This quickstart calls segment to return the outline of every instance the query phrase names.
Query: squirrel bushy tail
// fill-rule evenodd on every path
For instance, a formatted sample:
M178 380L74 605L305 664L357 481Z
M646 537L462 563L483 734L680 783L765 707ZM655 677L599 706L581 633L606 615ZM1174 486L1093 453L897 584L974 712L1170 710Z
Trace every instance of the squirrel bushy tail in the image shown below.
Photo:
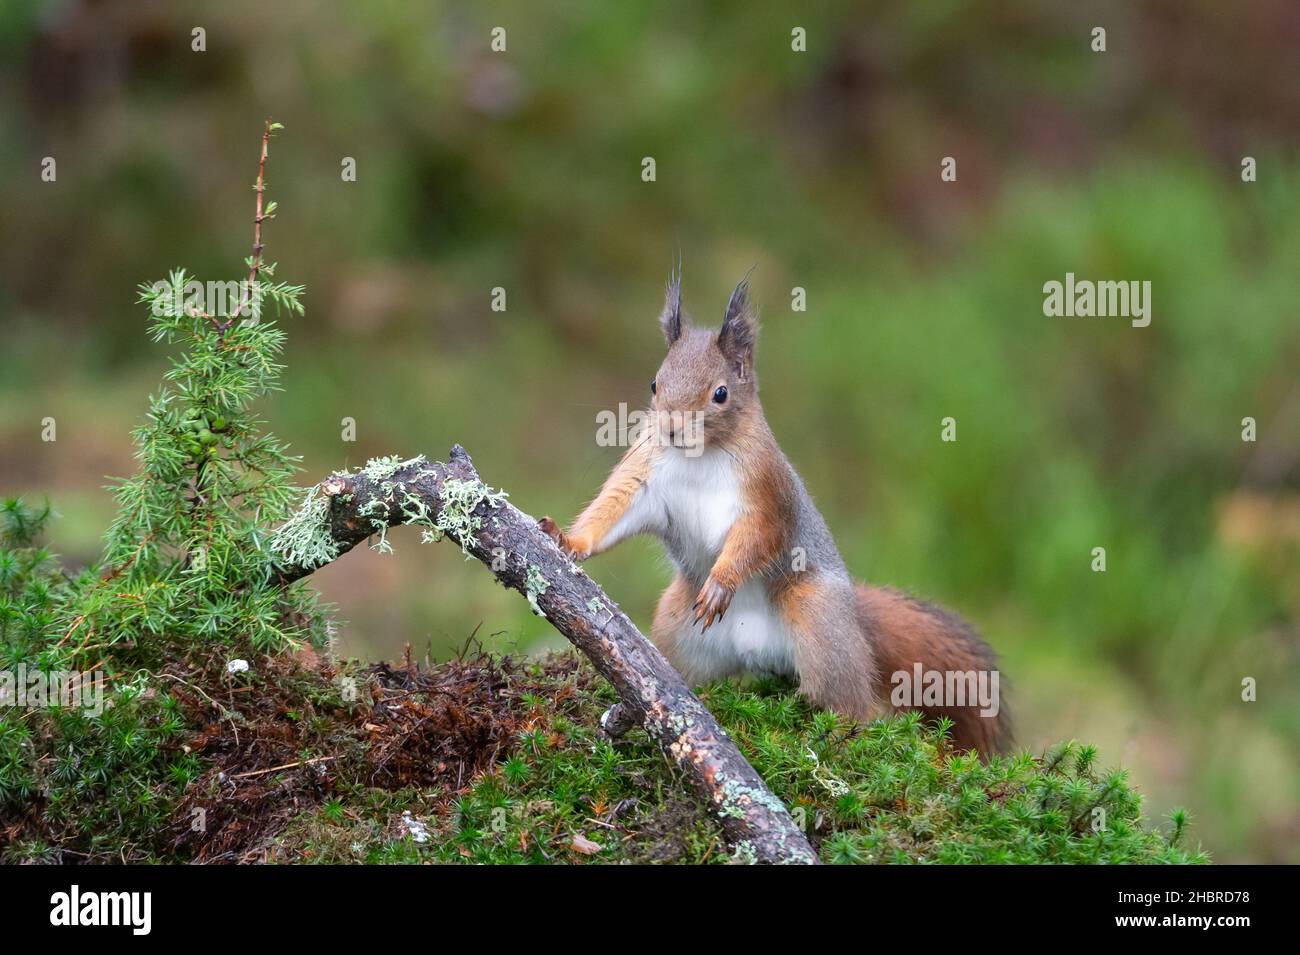
M886 704L897 689L895 674L905 674L910 682L918 662L925 673L987 675L997 670L996 655L970 625L950 611L889 588L860 585L856 588L860 624L874 650L877 673L877 699ZM948 717L952 722L951 740L956 750L977 749L984 757L1007 751L1012 741L1010 715L998 694L996 715L981 715L980 708L967 699L965 706L925 705L901 705L899 711L919 710L930 718Z

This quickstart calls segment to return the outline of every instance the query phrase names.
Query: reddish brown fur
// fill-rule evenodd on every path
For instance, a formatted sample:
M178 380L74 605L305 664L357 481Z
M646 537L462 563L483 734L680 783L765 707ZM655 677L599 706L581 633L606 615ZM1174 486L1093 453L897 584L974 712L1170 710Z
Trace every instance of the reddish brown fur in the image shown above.
M745 506L743 512L731 529L713 570L713 576L734 592L745 580L783 557L793 504L789 473L777 466L780 453L755 398L727 440L720 443L729 450L738 465Z
M655 449L649 439L640 441L629 450L608 477L597 495L583 511L566 534L559 534L557 529L547 530L580 561L602 551L605 537L623 516L637 491L645 482L650 473Z
M692 685L713 678L715 674L700 674L689 672L682 662L684 658L677 650L678 640L693 616L694 592L683 574L677 573L667 588L660 596L653 619L651 633L653 641L659 649L674 665L688 683Z
M901 671L910 673L917 661L927 670L950 671L982 671L997 668L991 649L960 619L948 612L891 589L860 585L857 589L859 621L874 648L879 668L876 683L876 694L883 706L889 707L892 674ZM1010 722L1008 712L1003 702L996 716L981 716L977 706L923 708L928 717L946 716L953 721L952 742L957 750L976 749L986 755L1003 751L1010 744Z

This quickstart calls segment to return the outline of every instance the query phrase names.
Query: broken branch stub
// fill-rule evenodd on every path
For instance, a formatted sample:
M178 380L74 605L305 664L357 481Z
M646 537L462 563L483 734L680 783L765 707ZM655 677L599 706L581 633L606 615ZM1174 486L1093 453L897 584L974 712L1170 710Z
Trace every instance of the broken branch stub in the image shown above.
M591 661L616 690L621 702L607 715L606 728L616 734L639 722L711 807L739 859L768 863L815 863L819 861L793 818L666 659L594 581L562 552L532 519L482 483L467 453L457 444L446 463L388 458L373 461L356 473L333 474L311 491L296 515L278 531L272 545L280 560L273 573L286 584L305 576L373 536L401 523L424 527L427 539L449 538L490 568L501 583L518 591Z

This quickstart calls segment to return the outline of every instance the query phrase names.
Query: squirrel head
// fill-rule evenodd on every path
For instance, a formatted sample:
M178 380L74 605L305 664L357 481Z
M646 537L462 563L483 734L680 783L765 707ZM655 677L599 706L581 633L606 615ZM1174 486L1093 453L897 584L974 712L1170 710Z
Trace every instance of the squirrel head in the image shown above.
M651 385L653 417L661 444L694 449L726 443L744 427L750 415L758 410L757 385L753 364L758 319L748 297L748 274L732 292L720 328L708 328L692 326L682 307L681 274L680 265L670 278L660 322L669 349Z

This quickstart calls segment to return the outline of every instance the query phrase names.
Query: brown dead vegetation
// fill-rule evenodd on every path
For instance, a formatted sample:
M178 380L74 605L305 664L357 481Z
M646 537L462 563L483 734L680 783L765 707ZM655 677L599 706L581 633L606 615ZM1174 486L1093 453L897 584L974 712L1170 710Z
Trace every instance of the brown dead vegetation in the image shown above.
M267 861L275 839L294 818L344 790L358 787L391 790L413 787L436 791L447 804L467 790L475 779L509 755L523 732L545 728L546 717L527 697L544 691L552 708L563 711L565 699L555 699L558 681L561 697L592 685L598 677L571 655L554 656L534 665L477 651L432 667L411 662L409 652L401 665L380 664L349 673L312 655L259 658L242 678L230 678L223 661L213 656L195 671L178 664L167 669L186 717L203 728L184 745L210 765L208 771L189 785L172 819L171 848L205 864Z

